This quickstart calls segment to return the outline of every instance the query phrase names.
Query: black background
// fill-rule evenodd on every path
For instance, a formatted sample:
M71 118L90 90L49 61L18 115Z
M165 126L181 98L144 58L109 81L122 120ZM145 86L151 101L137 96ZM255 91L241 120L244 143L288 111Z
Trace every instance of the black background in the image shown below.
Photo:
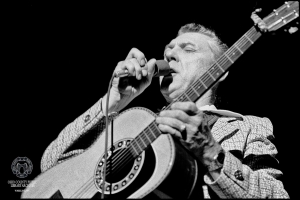
M264 2L260 1L196 1L176 3L156 4L148 2L129 2L121 4L114 2L108 4L103 1L92 2L84 1L57 2L51 1L23 1L8 6L4 20L5 24L3 40L5 44L3 56L5 61L2 66L2 91L4 125L2 143L5 147L5 158L6 190L11 197L19 197L20 193L16 193L6 181L11 180L21 180L12 174L10 165L17 156L27 156L33 162L33 172L25 180L33 180L40 172L40 160L43 152L65 126L88 109L106 93L110 77L117 63L125 58L132 47L136 47L143 52L148 60L152 58L162 59L164 46L176 37L177 31L182 25L193 22L201 24L216 31L221 40L230 46L254 25L250 17L255 8L262 7L263 11L259 16L264 17L283 4L283 1ZM219 108L231 110L246 115L255 115L261 117L268 117L272 122L274 127L275 143L279 152L278 157L284 176L284 184L291 197L296 197L294 186L299 169L296 161L298 157L297 140L298 80L297 67L299 44L295 42L299 34L287 34L281 28L275 35L265 34L231 67L229 75L219 88ZM160 107L159 101L162 97L159 92L158 79L154 79L152 85L128 106L140 106L152 108Z

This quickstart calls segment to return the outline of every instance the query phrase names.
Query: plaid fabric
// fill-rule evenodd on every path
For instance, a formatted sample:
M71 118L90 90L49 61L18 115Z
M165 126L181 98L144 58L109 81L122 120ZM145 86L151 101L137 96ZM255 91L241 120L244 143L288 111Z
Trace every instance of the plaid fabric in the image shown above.
M271 142L274 137L272 132L273 128L269 119L252 116L245 116L242 121L237 118L229 117L223 117L219 118L212 128L212 133L214 137L221 145L226 152L225 156L224 165L221 174L217 180L211 180L207 173L204 177L204 181L206 185L202 185L203 195L204 199L216 195L222 198L287 198L289 197L283 186L282 182L278 179L282 176L282 172L278 170L278 162L275 157L277 153L277 149ZM83 152L92 143L89 143L84 146L77 146L73 144L83 144L83 136L90 135L93 129L97 129L97 133L102 132L105 126L105 119L101 111L101 99L91 107L91 108L65 127L54 141L48 146L43 155L41 161L41 171L44 172L55 165ZM116 115L110 115L110 120ZM94 134L94 139L99 136Z
M211 180L209 175L205 175L204 178L205 183L221 198L289 198L288 194L285 190L282 182L278 179L282 176L282 172L278 168L278 162L275 157L277 153L277 149L271 141L274 139L272 124L268 118L261 118L253 116L245 116L242 121L231 118L220 118L215 124L212 129L213 136L221 145L226 152L225 155L224 165L220 175L217 180Z
M102 99L101 99L92 106L92 107L65 127L60 133L56 139L48 146L43 155L41 161L41 171L43 172L47 170L55 165L70 157L76 155L83 152L83 149L81 149L70 151L70 147L82 137L90 130L97 125L100 129L104 127L105 123L105 119L103 116L101 106Z

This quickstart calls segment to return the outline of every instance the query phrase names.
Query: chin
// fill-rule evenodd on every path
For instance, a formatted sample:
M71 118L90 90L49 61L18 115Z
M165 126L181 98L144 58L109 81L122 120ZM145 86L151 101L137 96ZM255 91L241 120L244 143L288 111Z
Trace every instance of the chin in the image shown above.
M167 101L169 102L176 98L184 91L182 86L179 86L182 84L180 84L181 82L173 78L175 77L172 76L168 76L161 79L161 92Z
M168 91L164 90L165 91L161 91L164 97L167 101L167 102L171 102L179 96L181 95L179 94L183 93L178 90L171 90L169 89Z

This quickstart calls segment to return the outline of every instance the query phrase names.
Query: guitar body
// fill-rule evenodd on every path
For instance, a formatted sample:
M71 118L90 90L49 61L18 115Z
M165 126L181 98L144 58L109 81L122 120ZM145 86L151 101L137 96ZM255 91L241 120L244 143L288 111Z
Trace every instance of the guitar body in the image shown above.
M109 126L108 150L113 146L114 152L108 151L107 158L111 158L114 167L114 160L121 161L122 170L110 169L107 162L105 198L142 198L146 197L175 198L179 197L188 198L190 195L197 181L198 171L197 163L189 153L177 142L168 134L162 134L144 151L138 156L132 159L132 155L124 153L130 141L134 138L155 119L155 114L149 110L142 108L132 108L121 113ZM86 198L101 197L102 189L100 175L103 170L103 165L105 141L105 134L103 133L95 142L92 146L83 153L73 158L71 158L41 174L30 184L22 194L22 198ZM113 130L113 142L110 136Z

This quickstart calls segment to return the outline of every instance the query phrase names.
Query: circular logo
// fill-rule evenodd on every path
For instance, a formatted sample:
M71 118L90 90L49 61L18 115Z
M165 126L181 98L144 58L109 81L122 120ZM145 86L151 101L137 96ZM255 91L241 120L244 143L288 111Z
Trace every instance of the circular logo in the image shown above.
M31 161L26 157L17 157L12 163L11 167L12 171L16 176L20 178L24 178L28 176L29 173L30 175L33 169L33 165Z

